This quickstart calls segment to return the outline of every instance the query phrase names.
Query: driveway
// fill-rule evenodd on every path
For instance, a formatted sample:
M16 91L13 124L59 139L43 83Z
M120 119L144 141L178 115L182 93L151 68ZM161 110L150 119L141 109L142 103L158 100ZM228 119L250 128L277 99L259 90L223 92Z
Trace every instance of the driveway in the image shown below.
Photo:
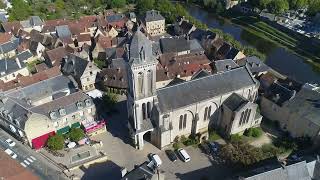
M103 145L103 149L107 155L110 161L107 162L103 165L92 166L90 170L82 170L82 179L98 179L96 178L118 179L122 176L120 171L123 167L130 171L134 168L134 165L138 165L148 160L147 156L150 153L155 153L159 155L163 162L162 166L160 167L160 171L164 171L167 180L184 179L199 179L202 177L207 177L207 179L223 179L229 175L232 170L228 167L221 165L215 163L212 158L202 153L199 148L189 147L185 148L191 157L191 162L185 163L180 160L173 162L170 161L165 153L148 142L145 142L144 150L136 150L130 143L131 140L128 134L127 125L126 101L125 100L118 103L117 108L119 112L110 116L106 114L100 114L107 122L107 132L93 137L94 140L102 141Z

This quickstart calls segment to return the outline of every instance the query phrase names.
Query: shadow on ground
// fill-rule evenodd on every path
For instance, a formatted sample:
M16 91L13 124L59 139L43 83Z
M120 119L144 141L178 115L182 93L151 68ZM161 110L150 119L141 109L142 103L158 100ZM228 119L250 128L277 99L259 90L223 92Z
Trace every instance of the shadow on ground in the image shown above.
M84 173L83 178L82 176L81 180L93 180L97 179L97 180L101 179L116 180L121 179L121 167L111 161L105 161L107 162L100 163L96 163L91 165L87 168L83 166L80 167L80 168Z

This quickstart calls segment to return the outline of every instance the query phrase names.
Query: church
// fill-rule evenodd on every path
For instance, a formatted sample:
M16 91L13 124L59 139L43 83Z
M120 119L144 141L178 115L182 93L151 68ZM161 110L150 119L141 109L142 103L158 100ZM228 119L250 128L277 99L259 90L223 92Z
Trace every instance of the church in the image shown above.
M152 42L138 29L133 35L130 43L126 49L127 53L128 91L127 95L128 125L136 148L143 149L144 143L144 139L149 139L151 143L160 149L162 149L172 144L177 137L193 135L200 135L201 140L208 140L208 127L215 128L227 136L232 134L241 133L251 127L259 126L261 122L261 117L256 111L258 105L254 103L258 95L259 82L253 76L247 66L240 67L223 72L211 75L195 75L191 80L179 83L171 83L164 87L156 88L156 74L158 61L152 52Z

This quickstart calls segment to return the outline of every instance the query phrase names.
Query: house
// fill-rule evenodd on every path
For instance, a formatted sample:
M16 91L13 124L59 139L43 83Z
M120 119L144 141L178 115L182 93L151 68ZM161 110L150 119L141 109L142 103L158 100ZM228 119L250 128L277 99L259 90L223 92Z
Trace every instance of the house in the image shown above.
M83 91L87 92L95 89L96 77L100 69L94 65L94 63L81 58L75 55L69 54L68 56L64 57L63 64L61 70L64 74L73 76L74 78L77 82L79 86Z
M33 29L41 32L44 25L44 23L39 16L31 16L28 20L22 21L20 21L21 27L24 31L29 32Z
M129 121L128 125L130 134L137 148L142 149L144 145L144 136L149 137L152 144L161 149L171 144L178 137L200 134L200 139L204 140L208 138L208 126L222 129L225 134L229 134L242 131L246 128L258 126L259 122L255 123L255 111L253 103L258 94L259 82L254 79L250 71L247 67L241 67L222 73L200 77L184 82L158 89L156 85L157 71L157 61L153 55L151 41L138 29L132 37L128 50L128 81L129 86L127 96L128 117ZM246 108L235 110L232 112L238 116L224 115L222 119L224 102L234 93L249 102L243 104ZM235 100L235 104L242 104Z
M90 34L80 34L80 35L75 37L74 44L75 47L83 47L84 44L88 44L86 45L91 46L91 38Z
M265 74L272 70L269 66L268 66L261 60L258 57L254 56L249 56L251 57L247 57L240 59L235 60L236 63L240 66L242 66L247 65L253 74L257 77L262 76L260 75Z
M267 118L271 120L279 122L280 126L283 130L288 132L292 137L310 137L312 141L316 144L320 144L320 113L319 104L320 92L320 88L314 85L308 84L304 84L301 88L294 86L294 83L290 83L286 86L277 81L266 90L266 91L261 99L260 106L261 104L261 114Z
M12 22L5 22L1 23L1 26L2 32L13 33L11 34L16 35L18 32L22 27L19 21L14 21Z
M2 150L0 150L0 160L1 158L0 165L1 166L0 173L2 178L8 180L24 179L33 180L39 180L40 178L34 174L31 171L24 167L19 163Z
M153 10L149 10L151 11L147 11L144 18L144 25L145 23L146 30L149 35L154 36L160 35L165 33L165 18L161 15L159 11Z
M68 25L63 25L59 26L56 26L55 29L57 37L62 38L60 39L67 38L71 38L72 35Z
M86 124L94 121L95 113L95 106L90 97L81 91L74 92L74 87L72 87L72 81L64 76L59 76L20 89L3 94L1 97L0 110L1 108L0 122L2 126L12 132L17 137L34 149L39 149L43 147L50 136L56 134L65 134L72 128L78 128L82 124Z
M164 54L170 54L174 56L179 56L192 53L193 54L204 54L204 50L200 44L196 39L188 40L182 37L178 37L180 38L161 38L160 41L160 47L163 55Z
M27 68L25 63L21 60L15 57L12 58L0 60L0 80L4 81L2 82L7 82L12 80L16 78L18 75L27 76L29 75L29 71Z
M235 63L232 59L223 59L225 60L220 60L214 61L214 73L219 73L228 71L233 69L239 67L239 65Z
M191 34L191 33L197 29L193 24L186 20L182 17L180 17L176 20L178 21L174 24L174 31L175 35L179 36L183 35L187 35L187 36Z
M228 58L226 57L229 52L233 47L228 43L227 42L223 42L223 44L217 51L215 56L217 60L226 59Z
M245 58L246 56L239 50L233 47L232 47L230 51L226 54L225 58L228 59L236 60Z
M227 10L234 7L234 6L238 5L239 1L237 0L224 0L225 8Z
M319 179L320 177L320 161L317 156L316 160L315 158L309 158L305 160L296 162L284 162L284 164L276 163L266 163L258 166L249 170L247 172L240 174L237 178L233 178L231 179L238 180L262 180L273 179L290 180L294 179L305 180Z
M60 66L63 58L67 55L67 52L65 48L63 47L60 47L50 50L45 51L45 55L44 55L46 63L50 66Z
M136 14L134 12L130 12L128 15L130 21L131 21L135 23L137 22L136 19L137 21L136 17Z
M0 45L0 58L5 58L5 57L9 58L14 56L16 55L16 51L19 45L19 39L14 37L13 36L10 40L1 44Z
M111 65L110 63L110 67L102 69L101 71L98 75L100 82L99 81L100 84L104 90L109 92L123 95L127 93L128 83L127 78L126 63L124 59L120 58L116 59L113 59Z
M101 36L103 35L98 35L95 39L95 47L93 48L92 55L93 59L104 59L106 58L105 53L105 52L107 48L111 48L112 46L112 39L111 37Z
M107 15L106 18L107 23L116 29L121 29L125 27L125 24L127 20L126 19L125 15L123 14L115 14L111 15Z

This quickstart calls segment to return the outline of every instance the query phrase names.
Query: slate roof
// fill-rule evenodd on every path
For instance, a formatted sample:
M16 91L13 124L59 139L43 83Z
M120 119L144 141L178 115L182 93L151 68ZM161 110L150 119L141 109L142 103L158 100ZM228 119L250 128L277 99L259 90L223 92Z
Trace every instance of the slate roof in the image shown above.
M245 87L256 85L257 83L254 79L249 71L246 67L241 67L226 72L224 73L216 74L193 80L173 86L159 89L158 88L157 93L159 104L160 110L163 112L167 112L205 100L231 92L238 90Z
M106 19L108 23L117 22L122 20L125 16L124 14L115 14L107 16L106 15Z
M233 93L222 103L232 111L236 111L239 108L248 103L248 100L247 100L243 97L235 93Z
M90 103L89 107L90 106L93 105L92 99L87 95L81 91L78 91L67 96L63 96L50 102L31 108L30 111L48 116L49 118L51 112L55 112L57 118L60 118L61 116L58 111L62 108L64 108L66 112L66 114L71 114L75 112L79 111L77 104L77 103L81 102L83 107L87 106L86 105L85 101L89 101Z
M265 92L265 97L272 101L280 106L284 105L282 104L284 103L293 97L295 93L295 91L289 89L277 83L273 83L267 90L266 94Z
M184 38L164 38L160 39L160 46L163 54L166 53L170 53L181 52L185 51L190 50L190 45L186 39Z
M89 62L89 61L86 60L72 54L69 54L66 62L63 62L62 71L64 73L68 75L71 75L77 78L80 78L83 74Z
M6 13L0 13L0 22L7 22L8 19L6 17Z
M222 60L218 60L214 62L215 71L218 72L223 72L239 67L238 64L237 64L231 59L226 59Z
M30 19L30 24L33 26L40 26L44 25L44 23L39 16L31 16Z
M249 56L251 57L247 57L236 61L239 66L243 66L247 64L250 69L252 73L266 72L270 70L271 70L271 68L261 61L258 57L254 56Z
M59 38L66 38L71 37L71 33L69 29L68 25L60 25L62 26L57 26L55 27L57 35Z
M25 63L20 60L19 60L21 67L20 67L15 58L12 58L8 59L4 59L0 60L0 72L4 72L6 74L0 75L0 77L6 76L6 75L14 72L26 67Z
M13 38L11 41L4 43L0 45L0 52L3 53L7 53L9 52L17 49L19 45L19 39L17 38Z
M164 20L165 18L161 15L159 11L153 10L149 10L151 11L147 11L145 17L145 22L149 22L153 21Z
M25 61L32 57L33 57L33 56L30 51L24 51L20 53L16 56L20 61Z
M134 65L134 64L138 64L148 62L154 62L155 60L155 59L152 53L152 43L140 30L140 28L138 28L138 29L134 34L131 40L130 47L129 56L129 60L130 58L129 64ZM143 62L143 58L142 60L141 58L145 57L145 62Z

